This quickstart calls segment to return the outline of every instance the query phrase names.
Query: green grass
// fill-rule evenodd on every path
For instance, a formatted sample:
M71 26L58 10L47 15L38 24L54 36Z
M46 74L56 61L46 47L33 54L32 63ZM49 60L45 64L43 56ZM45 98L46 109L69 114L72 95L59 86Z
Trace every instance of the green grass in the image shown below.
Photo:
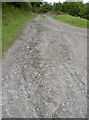
M89 26L86 24L89 24L89 21L85 19L79 18L81 17L76 17L69 15L64 14L62 15L56 15L50 14L50 16L56 19L62 21L60 22L64 22L77 27L84 28L88 28L89 30Z
M2 53L6 52L11 45L13 44L14 40L16 40L17 37L25 26L25 25L24 23L29 20L34 18L35 16L36 18L36 15L30 12L23 11L22 9L17 9L12 7L10 8L5 7L7 8L3 9L2 14L2 22L3 20L2 27Z
M42 18L46 18L46 16L44 15L42 15Z

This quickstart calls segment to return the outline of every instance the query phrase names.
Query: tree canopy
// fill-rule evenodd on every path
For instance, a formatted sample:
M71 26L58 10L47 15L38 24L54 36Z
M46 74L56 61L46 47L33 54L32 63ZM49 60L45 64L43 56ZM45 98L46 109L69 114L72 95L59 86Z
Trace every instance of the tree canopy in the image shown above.
M60 3L55 3L52 5L51 3L45 2L6 2L8 3L3 3L4 7L6 5L8 5L9 8L12 4L14 8L15 7L19 7L17 8L22 9L29 11L29 10L34 12L37 13L46 13L51 11L51 12L55 13L59 11L67 13L73 16L78 16L86 19L89 20L89 3L84 4L83 2L66 2L62 3L58 2Z

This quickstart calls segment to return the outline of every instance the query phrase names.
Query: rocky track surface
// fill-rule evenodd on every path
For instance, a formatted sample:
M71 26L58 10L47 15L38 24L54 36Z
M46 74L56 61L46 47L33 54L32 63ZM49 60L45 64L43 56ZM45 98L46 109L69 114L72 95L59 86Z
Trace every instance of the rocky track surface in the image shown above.
M2 65L3 71L2 78L3 84L3 105L2 114L3 118L82 118L86 117L87 113L87 30L71 26L60 22L50 17L43 18L40 16L26 23L27 26L11 48L8 51L3 60L3 67Z

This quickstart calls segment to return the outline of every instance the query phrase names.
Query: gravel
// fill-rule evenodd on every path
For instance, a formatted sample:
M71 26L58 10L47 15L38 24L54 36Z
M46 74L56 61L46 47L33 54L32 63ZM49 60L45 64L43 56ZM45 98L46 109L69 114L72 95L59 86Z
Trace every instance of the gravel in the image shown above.
M8 51L3 60L3 64L2 68L3 72L2 75L3 91L3 95L2 99L3 101L3 105L2 114L3 118L86 118L87 114L87 30L69 25L66 24L47 16L43 19L40 15L34 19L27 22L26 25L27 26L22 32L22 33L14 43L12 47Z

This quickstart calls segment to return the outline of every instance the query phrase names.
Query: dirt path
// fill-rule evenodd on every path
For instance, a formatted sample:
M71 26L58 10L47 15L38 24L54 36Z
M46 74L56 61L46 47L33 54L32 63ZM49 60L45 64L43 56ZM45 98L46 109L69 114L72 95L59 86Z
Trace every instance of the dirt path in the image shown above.
M87 97L86 99L87 93L87 30L71 26L60 22L49 17L43 18L39 16L33 20L28 22L26 28L18 39L14 44L9 50L3 61L3 113L3 117L7 117L20 118L20 117L27 118L64 118L71 118L69 117L77 118L81 118L86 117L87 113Z

